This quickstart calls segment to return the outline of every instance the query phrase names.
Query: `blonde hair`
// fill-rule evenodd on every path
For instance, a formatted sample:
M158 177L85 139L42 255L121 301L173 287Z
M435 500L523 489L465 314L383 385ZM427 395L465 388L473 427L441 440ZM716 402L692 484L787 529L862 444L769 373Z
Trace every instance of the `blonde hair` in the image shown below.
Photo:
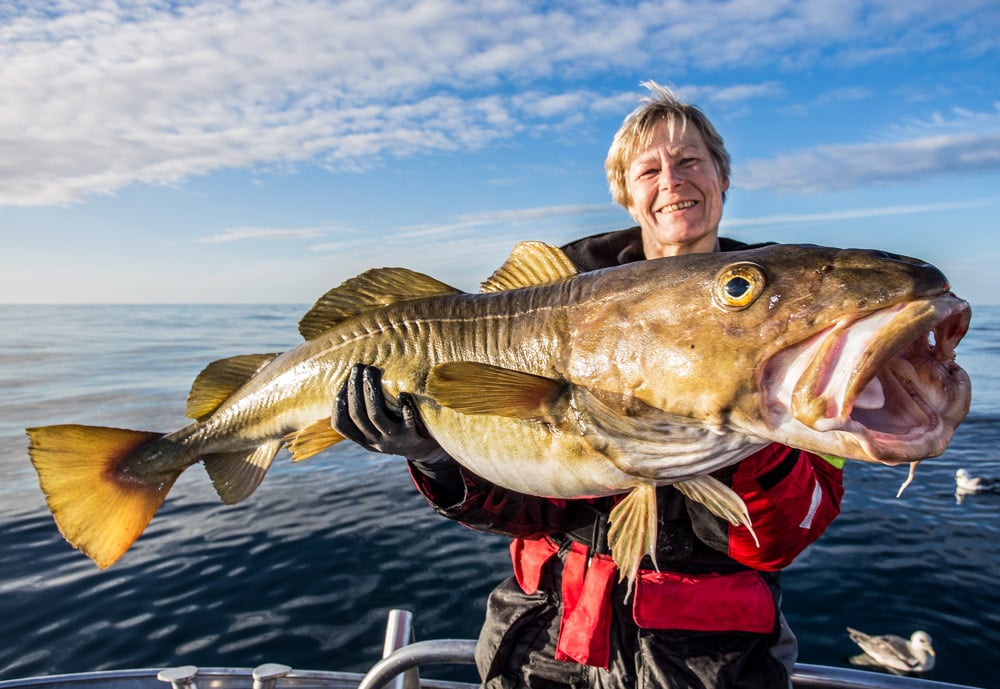
M679 124L682 130L690 123L698 129L707 147L718 174L724 182L728 181L730 173L730 157L721 137L705 114L698 107L681 102L670 89L652 81L646 81L642 83L652 94L642 99L643 104L627 116L613 138L605 163L605 168L611 194L615 202L626 208L631 204L627 181L627 170L634 157L649 146L656 126L665 121L671 129ZM725 201L725 191L722 196Z

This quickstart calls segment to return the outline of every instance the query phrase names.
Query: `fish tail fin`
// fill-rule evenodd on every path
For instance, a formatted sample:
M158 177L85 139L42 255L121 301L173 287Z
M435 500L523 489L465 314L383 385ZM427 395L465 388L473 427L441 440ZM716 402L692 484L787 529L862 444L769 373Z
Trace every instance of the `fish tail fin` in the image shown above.
M631 592L642 558L648 554L652 558L655 566L655 555L657 536L657 519L656 488L653 483L638 485L610 511L609 518L610 526L608 534L608 542L612 557L620 571L620 580L628 579L627 601Z
M727 521L731 524L745 526L749 531L755 543L759 547L759 541L752 526L752 522L745 503L739 495L727 485L709 475L702 475L673 485L677 489L689 499L704 506L715 515Z
M30 459L35 468L49 508L62 535L103 569L117 561L143 531L161 504L183 467L170 475L161 474L149 479L128 470L130 461L141 447L163 436L159 433L77 425L56 425L27 429Z

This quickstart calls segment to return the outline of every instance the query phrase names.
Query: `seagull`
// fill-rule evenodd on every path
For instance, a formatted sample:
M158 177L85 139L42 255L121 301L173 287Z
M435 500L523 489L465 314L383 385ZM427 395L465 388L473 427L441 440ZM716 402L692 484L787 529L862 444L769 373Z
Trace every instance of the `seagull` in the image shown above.
M955 495L957 504L961 504L966 496L977 493L987 491L992 491L996 489L998 484L997 480L978 477L973 477L963 468L959 468L955 474L956 488Z
M955 477L957 490L969 493L984 491L992 488L996 482L989 479L985 479L981 477L972 477L963 467L956 471Z
M913 632L909 640L893 635L879 635L871 636L850 627L846 628L851 639L864 651L864 655L852 657L849 662L856 665L877 666L897 671L922 673L929 671L934 667L935 653L932 647L932 639L928 633L920 630Z

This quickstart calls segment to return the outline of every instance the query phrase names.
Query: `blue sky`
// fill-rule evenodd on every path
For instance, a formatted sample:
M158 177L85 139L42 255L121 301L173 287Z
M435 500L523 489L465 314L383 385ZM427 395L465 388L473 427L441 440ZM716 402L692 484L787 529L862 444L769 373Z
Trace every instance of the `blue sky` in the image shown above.
M0 2L0 303L186 303L269 302L306 304L347 277L373 266L405 265L472 291L523 238L555 242L632 224L607 191L602 164L612 135L644 92L639 83L652 78L706 110L725 139L735 165L721 233L735 238L882 248L923 258L946 270L957 293L975 304L1000 303L994 274L1000 262L996 219L1000 206L1000 4L993 0L733 0L672 0L642 3L415 0L148 2L19 0Z

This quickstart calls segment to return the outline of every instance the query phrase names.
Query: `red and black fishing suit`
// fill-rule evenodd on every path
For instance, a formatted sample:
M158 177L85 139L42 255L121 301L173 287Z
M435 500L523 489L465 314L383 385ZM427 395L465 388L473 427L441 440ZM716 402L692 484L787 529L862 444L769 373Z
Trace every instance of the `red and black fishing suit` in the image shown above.
M843 490L841 463L772 443L736 465L712 474L738 492L746 504L760 546L745 527L734 527L667 485L657 490L658 532L656 567L646 557L630 594L607 551L607 515L620 496L594 499L560 500L529 496L499 488L456 466L431 476L413 469L415 483L437 512L472 528L510 536L514 574L491 592L475 658L485 688L521 687L684 688L737 687L771 689L789 686L788 675L798 649L780 613L780 571L821 534L838 513ZM638 228L585 239L563 248L582 271L642 259ZM744 248L742 244L722 239L722 250Z
M780 569L789 564L838 515L842 488L842 470L819 457L774 444L715 476L733 487L746 502L760 548L744 527L733 527L668 486L658 489L657 571L646 558L630 597L606 548L607 514L617 498L562 501L527 496L496 487L462 471L466 494L458 504L441 505L435 497L435 486L422 474L413 471L418 486L439 513L476 529L514 536L510 549L515 573L491 593L475 656L485 687L768 687L788 686L788 669L772 650L782 636L779 617Z

